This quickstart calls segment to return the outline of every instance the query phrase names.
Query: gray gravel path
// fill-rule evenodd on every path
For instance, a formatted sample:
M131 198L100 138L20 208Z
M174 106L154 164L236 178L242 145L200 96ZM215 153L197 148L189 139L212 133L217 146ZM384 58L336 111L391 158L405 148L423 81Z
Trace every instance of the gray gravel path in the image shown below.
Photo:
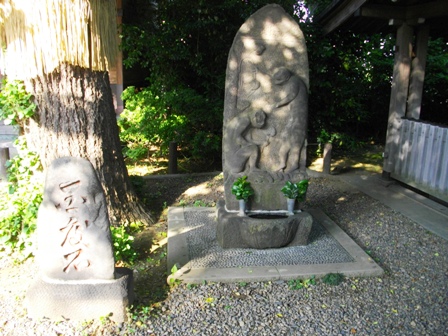
M421 335L448 335L448 242L432 234L407 218L334 178L316 178L311 181L308 197L308 207L320 208L334 221L360 246L370 254L385 271L385 275L379 278L349 278L338 286L330 286L318 281L317 285L297 290L290 289L287 282L276 282L228 284L209 284L194 286L180 285L172 289L159 308L152 310L150 314L140 314L140 320L118 326L99 322L74 326L68 322L52 323L48 321L33 321L27 318L23 306L23 293L37 271L32 261L10 270L5 279L6 260L1 261L0 318L0 335L125 335L129 334L146 335Z

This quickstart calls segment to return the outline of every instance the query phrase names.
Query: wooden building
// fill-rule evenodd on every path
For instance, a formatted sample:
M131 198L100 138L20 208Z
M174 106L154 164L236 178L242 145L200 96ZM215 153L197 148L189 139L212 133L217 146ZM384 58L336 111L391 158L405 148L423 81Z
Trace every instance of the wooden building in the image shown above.
M448 127L424 122L420 120L420 115L427 54L428 37L448 37L448 0L334 0L315 20L322 25L325 34L329 34L336 29L340 29L363 33L396 33L395 53L387 134L385 144L383 170L383 177L396 179L444 201L448 201Z

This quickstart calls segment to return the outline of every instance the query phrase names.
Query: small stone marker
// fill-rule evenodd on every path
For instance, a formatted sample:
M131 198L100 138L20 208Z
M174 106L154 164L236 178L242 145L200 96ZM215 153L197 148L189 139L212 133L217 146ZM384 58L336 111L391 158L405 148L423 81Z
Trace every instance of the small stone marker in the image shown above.
M66 157L55 160L47 170L43 201L39 209L37 229L38 235L38 258L43 275L51 279L66 280L110 280L114 278L114 257L112 247L110 227L106 202L101 185L90 162L80 158Z
M133 299L132 271L125 268L115 268L109 220L105 197L100 183L90 162L82 158L65 157L54 160L47 170L43 199L38 213L37 232L38 246L37 259L40 269L40 277L27 292L28 312L31 317L58 319L62 317L74 320L82 320L111 315L111 319L120 322L126 319L126 307Z

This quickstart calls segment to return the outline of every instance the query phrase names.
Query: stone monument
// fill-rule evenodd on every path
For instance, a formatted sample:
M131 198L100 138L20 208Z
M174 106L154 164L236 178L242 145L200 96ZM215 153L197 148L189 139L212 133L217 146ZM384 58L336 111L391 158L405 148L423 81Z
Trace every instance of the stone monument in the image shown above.
M52 162L47 171L42 204L38 211L37 234L38 251L36 256L40 270L39 278L30 288L27 293L28 315L34 318L47 318L59 320L63 318L80 321L109 315L112 320L119 322L126 320L126 307L133 301L133 284L132 271L125 268L115 268L109 220L105 197L100 183L90 162L82 158L64 157Z
M285 211L287 202L281 191L287 180L294 183L307 179L306 168L306 148L308 109L308 91L309 83L307 51L304 36L297 23L278 5L267 5L256 12L242 25L235 37L229 53L226 74L223 132L223 161L225 201L218 204L217 218L218 216L217 238L222 247L247 247L264 248L285 246L289 244L306 244L312 223L312 218L308 213L300 212L300 205L296 202L294 215L287 216ZM239 203L231 192L233 183L241 176L247 176L247 180L253 188L254 194L247 205L247 216L242 217L237 215Z

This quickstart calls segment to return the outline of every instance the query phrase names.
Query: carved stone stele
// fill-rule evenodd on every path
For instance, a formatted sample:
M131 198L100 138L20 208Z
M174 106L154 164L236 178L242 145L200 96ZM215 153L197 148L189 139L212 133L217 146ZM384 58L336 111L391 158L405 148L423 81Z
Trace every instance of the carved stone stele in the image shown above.
M245 175L256 193L248 206L250 210L274 210L284 208L284 198L280 191L286 181L297 182L306 177L306 146L308 111L308 88L309 84L307 51L303 34L296 22L279 5L267 5L251 16L241 27L235 37L229 54L226 75L223 135L223 164L226 207L230 210L236 210L239 206L230 191L233 183L237 177Z
M28 289L25 301L29 317L36 319L48 318L54 320L69 319L73 321L83 321L108 316L115 322L120 323L127 320L127 307L134 301L133 280L133 271L127 268L115 268L114 258L106 202L102 187L90 162L82 158L64 157L55 160L47 169L43 200L39 209L37 226L38 246L37 260L40 267L40 274Z
M39 209L37 226L38 238L38 260L42 276L50 279L67 280L109 280L114 278L114 258L112 246L110 227L105 197L100 183L90 162L82 158L64 157L52 162L47 171L42 204Z

